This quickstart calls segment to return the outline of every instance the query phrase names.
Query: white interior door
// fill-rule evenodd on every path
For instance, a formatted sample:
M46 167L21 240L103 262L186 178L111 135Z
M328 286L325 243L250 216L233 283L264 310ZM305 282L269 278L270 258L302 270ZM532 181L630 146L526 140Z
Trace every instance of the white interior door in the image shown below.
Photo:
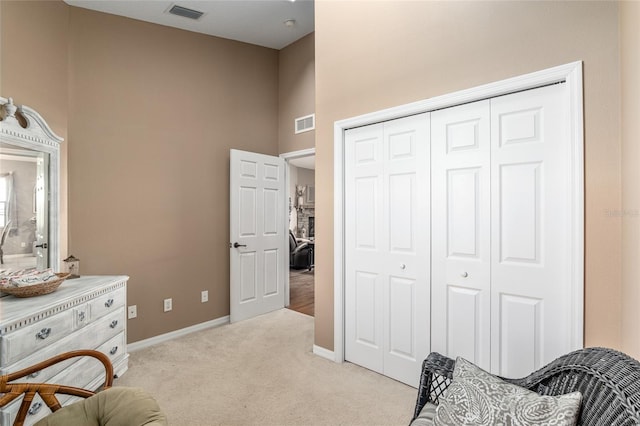
M429 272L430 258L429 247L430 235L429 198L429 114L419 115L350 130L346 133L345 208L345 309L345 359L414 386L418 384L421 363L429 351L430 307Z
M432 350L452 357L461 356L485 369L490 370L490 310L491 304L490 249L490 124L489 101L485 100L433 112L431 124L432 140L432 297L434 302L432 306Z
M492 191L492 337L492 372L509 377L521 377L545 365L561 355L579 348L573 347L571 329L574 322L571 297L572 245L571 176L570 121L567 83L544 87L491 99Z
M49 155L45 153L38 153L36 160L36 182L34 190L34 202L36 222L35 243L36 266L38 270L45 270L49 265L49 251L48 247L49 241L49 207L48 187L49 165Z
M289 253L285 244L285 180L284 159L277 157L231 149L230 178L230 321L235 322L285 307L284 305L285 258Z

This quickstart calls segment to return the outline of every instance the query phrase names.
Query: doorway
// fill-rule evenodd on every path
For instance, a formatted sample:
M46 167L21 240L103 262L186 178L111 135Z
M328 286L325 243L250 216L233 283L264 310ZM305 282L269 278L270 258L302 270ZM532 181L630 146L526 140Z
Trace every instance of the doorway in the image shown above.
M289 192L288 201L288 227L290 256L289 257L289 272L286 284L287 308L314 317L315 294L314 290L315 250L315 149L306 150L287 153L280 155L287 162L286 173L287 187Z

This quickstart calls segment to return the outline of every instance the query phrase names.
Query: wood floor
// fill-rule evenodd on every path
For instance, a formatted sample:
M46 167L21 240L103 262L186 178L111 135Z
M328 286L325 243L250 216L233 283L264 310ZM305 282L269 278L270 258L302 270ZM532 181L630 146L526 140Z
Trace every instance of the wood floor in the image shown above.
M309 271L305 269L299 270L290 269L290 304L287 308L307 315L314 316L314 270Z

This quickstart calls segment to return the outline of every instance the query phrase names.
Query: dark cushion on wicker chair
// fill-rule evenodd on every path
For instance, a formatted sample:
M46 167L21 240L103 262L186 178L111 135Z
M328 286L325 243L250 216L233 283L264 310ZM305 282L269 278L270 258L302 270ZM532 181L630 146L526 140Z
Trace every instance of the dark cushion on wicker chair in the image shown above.
M503 379L508 382L518 385L542 395L560 395L578 391L582 393L582 406L577 425L594 425L640 425L640 362L620 352L604 348L589 348L572 352L557 359L541 369L522 379ZM455 361L436 353L431 353L423 363L423 370L418 391L418 396L414 414L414 420L428 401L437 405L441 396L451 382Z

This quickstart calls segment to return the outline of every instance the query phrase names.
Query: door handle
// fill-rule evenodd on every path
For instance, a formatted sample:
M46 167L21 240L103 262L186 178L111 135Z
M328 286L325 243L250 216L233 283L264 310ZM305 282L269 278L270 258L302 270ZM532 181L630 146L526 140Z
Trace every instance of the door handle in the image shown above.
M234 242L233 247L236 248L243 247L247 247L247 245L241 244L237 243L239 242Z
M48 245L45 241L44 243L37 245L35 245L36 248L40 248L47 249L48 247Z

